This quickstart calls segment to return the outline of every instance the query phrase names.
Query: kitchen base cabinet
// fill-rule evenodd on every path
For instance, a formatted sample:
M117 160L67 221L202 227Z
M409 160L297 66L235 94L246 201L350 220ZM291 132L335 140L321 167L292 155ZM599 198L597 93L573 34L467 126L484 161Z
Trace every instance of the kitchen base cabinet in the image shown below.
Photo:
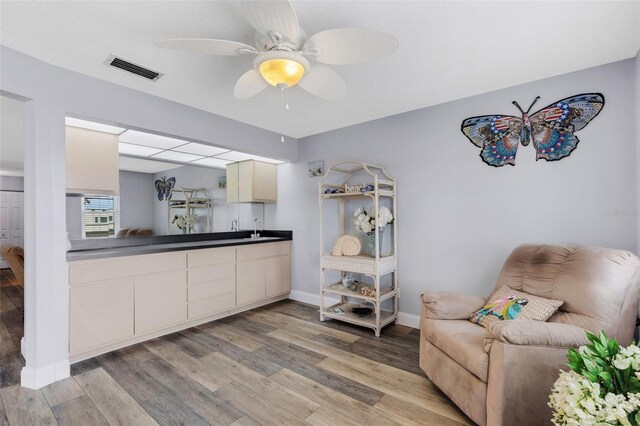
M291 291L291 259L290 254L276 257L265 259L265 267L266 271L265 276L266 281L265 292L267 298L284 293L287 293Z
M186 274L184 269L170 272L135 278L135 334L142 334L176 325L184 322L186 318Z
M92 283L86 285L70 286L70 342L69 349L71 354L77 353L134 336L134 284L133 279L119 279Z
M291 289L291 272L290 241L227 247L72 262L69 267L70 287L70 361L75 362L113 350L286 298Z
M246 261L238 262L237 267L237 285L236 304L240 306L260 300L265 299L265 275L266 271L264 259L258 260Z

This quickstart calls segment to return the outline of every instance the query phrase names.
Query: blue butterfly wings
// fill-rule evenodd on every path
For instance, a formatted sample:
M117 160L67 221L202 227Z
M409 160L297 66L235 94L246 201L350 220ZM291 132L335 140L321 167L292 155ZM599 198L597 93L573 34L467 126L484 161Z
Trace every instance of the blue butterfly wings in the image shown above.
M155 187L157 194L158 200L162 201L164 199L168 199L171 197L171 193L175 185L176 181L175 176L167 179L165 175L162 178L155 181Z
M585 127L591 120L597 116L604 106L604 96L599 93L588 93L573 96L556 102L530 115L524 112L522 118L506 115L489 115L468 118L462 122L461 130L473 144L481 149L480 156L486 164L496 167L501 167L505 165L514 165L519 142L526 146L532 139L536 150L536 160L556 161L568 156L577 146L579 140L574 133Z

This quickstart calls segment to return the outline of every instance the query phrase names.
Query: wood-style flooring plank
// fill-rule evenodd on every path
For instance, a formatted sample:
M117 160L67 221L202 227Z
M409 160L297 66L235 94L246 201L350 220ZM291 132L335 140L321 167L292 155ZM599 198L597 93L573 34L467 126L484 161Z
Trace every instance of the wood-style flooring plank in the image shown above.
M194 358L181 350L176 344L159 339L155 339L145 343L145 347L184 374L211 391L215 391L225 385L231 382L229 378L217 371L213 369L199 359Z
M325 327L319 324L303 320L277 312L259 311L247 311L245 314L251 317L257 318L263 321L273 321L279 324L278 328L293 331L297 333L304 331L302 336L313 335L320 333L322 333L347 342L354 342L360 338L360 337L350 333Z
M96 407L88 396L83 393L81 396L64 402L53 407L52 410L60 426L108 426L109 424Z
M98 368L75 376L75 379L103 416L111 424L122 424L153 425L157 424L115 380L102 368Z
M95 369L100 368L100 365L95 358L91 358L86 360L81 361L71 364L70 369L71 376L78 375Z
M202 358L202 361L222 371L236 382L250 389L281 408L302 419L307 417L321 406L317 403L262 375L249 368L242 365L218 353L212 353Z
M201 385L177 370L164 360L154 355L153 359L147 360L138 364L138 367L143 369L164 386L167 391L171 393L193 411L210 424L215 425L228 425L244 415L232 406Z
M351 366L332 359L327 359L317 366L363 384L413 406L419 407L447 418L457 421L465 422L465 418L461 416L439 392L434 392L430 390L431 382L426 378L424 379L426 386L422 388L409 385L404 385L400 382L392 378L377 374L373 372L360 370Z
M52 407L84 395L84 392L74 379L73 376L59 381L55 382L44 387L41 390L50 407Z
M227 325L220 323L213 322L202 325L198 328L214 336L247 351L252 352L264 346L263 344L252 339L236 333L229 329Z
M322 406L312 414L305 420L309 423L315 426L361 426L361 424L354 421L324 406Z
M233 423L229 426L261 426L248 416L244 416Z
M258 372L263 375L268 376L280 370L282 367L278 364L266 359L255 352L249 352L242 349L223 340L197 329L190 329L180 332L186 337L210 348L209 353L216 351L221 353L229 358Z
M381 398L382 393L349 379L322 369L316 366L297 359L272 347L265 347L255 352L270 360L315 382L340 391L342 393L368 405L374 405Z
M267 324L250 320L239 315L235 315L217 320L225 324L231 324L237 327L258 332L264 334L268 333L277 329L276 328Z
M273 332L268 333L268 335L300 346L326 356L335 358L347 363L352 363L358 365L361 369L371 370L377 366L379 362L339 349L317 341L300 337L293 333L280 329Z
M452 426L471 425L462 416L458 415L459 421L441 415L434 412L415 405L390 395L384 395L378 403L374 407L400 418L409 425L420 426L428 424L447 426Z
M309 398L326 407L328 407L346 417L358 423L365 425L402 425L402 421L398 418L348 396L331 388L327 387L287 369L284 369L270 377L272 379Z
M299 425L307 424L301 419L272 403L258 394L243 386L237 383L231 383L218 390L216 394L260 424L264 426Z
M28 426L32 425L45 426L52 426L58 424L54 415L40 390L33 390L21 387L20 385L14 385L0 390L0 396L3 401L7 416L10 425L15 426Z
M136 357L130 354L133 353L121 350L102 355L95 358L103 369L130 395L139 403L146 401L156 396L165 391L164 387L148 374L137 367L133 361Z
M181 425L198 426L208 426L209 424L205 421L171 393L165 392L141 404L145 409L154 419L161 426Z

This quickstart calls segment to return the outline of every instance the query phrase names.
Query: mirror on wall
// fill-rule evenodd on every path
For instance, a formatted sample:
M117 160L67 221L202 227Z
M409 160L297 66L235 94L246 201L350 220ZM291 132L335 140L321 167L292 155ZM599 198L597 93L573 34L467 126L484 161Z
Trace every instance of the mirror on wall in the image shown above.
M247 202L229 202L239 199L238 186L228 188L227 164L246 159L252 159L250 155L202 144L76 119L67 119L68 128L82 128L114 135L114 144L118 144L118 195L98 195L86 193L67 194L67 229L70 239L109 238L157 235L170 235L192 233L227 232L234 230L244 230L265 229L265 211L263 203ZM253 156L258 159L280 163L279 161ZM237 191L232 195L228 195L228 190ZM239 168L231 169L236 175Z

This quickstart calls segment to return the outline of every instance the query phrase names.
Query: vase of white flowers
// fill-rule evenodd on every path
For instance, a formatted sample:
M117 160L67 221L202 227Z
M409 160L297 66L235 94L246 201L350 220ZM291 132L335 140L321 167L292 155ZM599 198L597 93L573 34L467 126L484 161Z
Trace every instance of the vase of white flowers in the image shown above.
M188 229L199 221L199 216L195 215L175 215L172 221L182 232L186 234Z
M373 210L368 213L363 207L357 209L354 213L354 223L357 232L362 232L368 235L369 241L369 255L372 257L376 257L376 238L375 234L376 222L378 226L378 237L379 247L382 247L382 239L384 231L386 225L393 223L394 217L388 208L382 206L377 213Z
M570 349L568 355L569 372L561 372L552 389L549 405L554 411L552 421L555 425L640 425L640 348L635 344L621 348L615 339L610 339L602 332L597 336L587 332L590 344L582 346L577 350Z

